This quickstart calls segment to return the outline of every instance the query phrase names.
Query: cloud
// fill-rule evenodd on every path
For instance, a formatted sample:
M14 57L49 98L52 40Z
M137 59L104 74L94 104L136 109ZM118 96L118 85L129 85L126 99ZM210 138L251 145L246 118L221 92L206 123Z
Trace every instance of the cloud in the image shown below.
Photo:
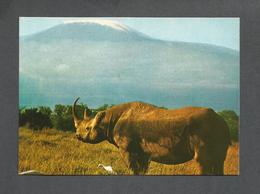
M70 66L65 64L60 64L54 67L55 72L60 73L68 72L70 70Z

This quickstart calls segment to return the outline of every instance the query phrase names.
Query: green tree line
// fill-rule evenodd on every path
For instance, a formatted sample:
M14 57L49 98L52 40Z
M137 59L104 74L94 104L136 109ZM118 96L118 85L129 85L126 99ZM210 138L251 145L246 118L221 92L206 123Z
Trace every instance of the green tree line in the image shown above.
M40 130L44 128L55 128L59 130L69 131L73 131L74 130L74 126L72 114L72 106L70 105L66 105L56 104L53 110L49 107L45 106L42 106L30 108L26 108L24 107L19 109L19 126L25 126L34 130ZM76 106L76 113L80 119L81 117L82 119L83 115L84 109L86 109L90 116L94 117L97 112L104 110L105 110L113 105L104 104L103 106L102 106L96 109L91 109L87 107L89 106L82 104Z
M66 105L56 104L53 110L50 107L42 106L31 108L19 108L19 126L24 126L30 128L34 130L40 130L44 128L55 128L59 130L70 131L75 131L74 126L72 114L72 105ZM228 125L230 130L231 138L234 141L238 141L239 135L239 117L234 111L230 110L224 110L217 113L224 118ZM97 112L105 110L113 106L113 105L104 104L104 105L96 109L90 109L87 105L83 104L76 105L76 112L78 117L82 119L84 110L85 108L91 117L95 116Z

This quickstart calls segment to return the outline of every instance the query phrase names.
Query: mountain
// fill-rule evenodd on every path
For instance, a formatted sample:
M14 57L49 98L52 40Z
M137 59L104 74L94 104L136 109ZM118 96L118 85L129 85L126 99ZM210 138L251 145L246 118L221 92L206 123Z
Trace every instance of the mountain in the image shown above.
M78 21L69 21L54 27L33 35L26 37L25 40L30 41L35 41L43 43L48 43L54 41L70 40L75 41L110 41L114 42L127 41L138 41L151 40L151 38L147 36L128 27L118 23L106 20L101 20L97 21L93 20L84 20L84 22Z
M20 39L20 63L19 72L20 78L19 83L20 91L19 96L20 106L30 106L45 105L52 106L56 104L71 104L76 97L80 96L82 101L92 107L97 107L105 104L116 104L129 101L143 101L170 108L190 105L211 107L218 110L229 109L239 112L239 52L226 48L205 44L163 41L154 39L124 25L107 20L100 21L69 22L55 26L47 30Z

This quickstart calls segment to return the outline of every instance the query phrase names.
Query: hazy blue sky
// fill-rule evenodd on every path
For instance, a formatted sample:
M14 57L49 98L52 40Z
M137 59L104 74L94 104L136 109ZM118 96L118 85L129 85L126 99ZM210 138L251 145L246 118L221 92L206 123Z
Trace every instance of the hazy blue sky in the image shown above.
M239 18L119 18L113 17L115 18L101 18L104 19L115 20L121 23L131 27L136 30L158 39L176 41L195 42L212 44L227 47L232 49L239 50L240 35L239 34ZM46 17L21 17L20 20L20 36L27 35L41 31L62 23L67 20L74 19L68 17L64 18Z

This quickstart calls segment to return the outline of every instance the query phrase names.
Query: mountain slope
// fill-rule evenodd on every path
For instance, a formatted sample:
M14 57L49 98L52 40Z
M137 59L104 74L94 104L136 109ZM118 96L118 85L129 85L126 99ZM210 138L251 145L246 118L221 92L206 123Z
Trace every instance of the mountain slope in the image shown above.
M239 52L230 49L204 44L160 41L150 38L127 27L121 25L114 28L108 25L103 25L96 23L73 23L63 24L37 34L27 37L20 41L20 105L32 106L37 105L52 105L60 103L71 103L76 96L81 96L83 101L90 106L94 107L107 103L117 104L122 102L139 100L156 104L162 106L173 107L190 105L203 106L208 106L218 109L228 109L239 110Z

